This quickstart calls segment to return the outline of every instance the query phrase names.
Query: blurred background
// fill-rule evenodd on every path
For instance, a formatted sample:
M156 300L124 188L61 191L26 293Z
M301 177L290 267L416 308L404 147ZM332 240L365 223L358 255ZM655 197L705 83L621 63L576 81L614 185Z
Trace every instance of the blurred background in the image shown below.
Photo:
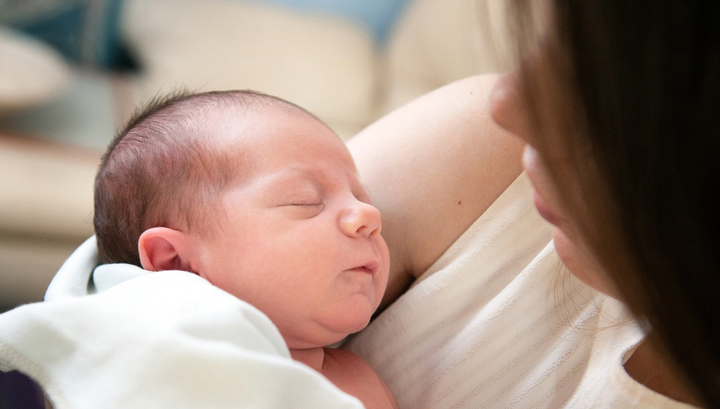
M92 234L92 183L101 154L119 126L125 122L136 106L153 97L183 86L191 90L252 89L276 95L303 106L320 117L346 140L378 117L416 97L455 80L475 74L503 70L508 59L503 54L503 0L0 0L0 311L24 303L41 300L51 278L73 249Z

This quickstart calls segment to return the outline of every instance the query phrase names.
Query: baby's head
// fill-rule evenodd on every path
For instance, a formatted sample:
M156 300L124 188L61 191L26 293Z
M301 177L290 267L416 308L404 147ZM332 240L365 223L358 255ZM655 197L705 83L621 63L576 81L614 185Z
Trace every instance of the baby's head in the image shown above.
M358 178L354 163L343 142L325 124L301 108L281 99L248 91L230 91L177 96L152 104L115 138L104 157L95 183L95 226L101 263L131 262L148 270L185 270L202 276L213 284L258 307L277 325L291 349L327 345L363 328L379 304L387 282L389 265L388 250L381 236L380 214L372 205Z

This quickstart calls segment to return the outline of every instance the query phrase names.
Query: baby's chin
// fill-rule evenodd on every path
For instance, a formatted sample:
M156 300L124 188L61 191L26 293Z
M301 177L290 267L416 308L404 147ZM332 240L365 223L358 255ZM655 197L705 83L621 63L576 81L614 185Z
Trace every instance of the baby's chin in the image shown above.
M301 349L319 347L323 347L335 344L341 341L351 334L358 332L365 328L370 323L371 313L366 316L350 317L346 317L342 320L334 320L331 322L318 322L314 331L306 331L302 334L286 334L281 331L286 343L290 349Z

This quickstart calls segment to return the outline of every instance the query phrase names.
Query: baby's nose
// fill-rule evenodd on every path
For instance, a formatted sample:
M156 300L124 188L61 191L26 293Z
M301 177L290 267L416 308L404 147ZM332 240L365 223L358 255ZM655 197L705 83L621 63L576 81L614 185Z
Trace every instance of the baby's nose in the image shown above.
M348 207L341 216L340 221L341 228L346 235L351 236L364 236L368 237L380 234L381 228L381 215L377 208L364 202L356 201L353 205Z

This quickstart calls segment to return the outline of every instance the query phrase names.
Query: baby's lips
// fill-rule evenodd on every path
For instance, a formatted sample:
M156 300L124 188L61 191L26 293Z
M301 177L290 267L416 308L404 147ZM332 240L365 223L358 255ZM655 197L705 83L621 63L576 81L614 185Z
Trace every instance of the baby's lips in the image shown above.
M371 274L374 275L378 272L380 264L381 263L377 260L373 260L358 266L351 269L353 271L363 271Z
M377 260L373 260L373 261L363 266L367 269L368 269L371 274L375 275L378 271L380 266L380 262Z

